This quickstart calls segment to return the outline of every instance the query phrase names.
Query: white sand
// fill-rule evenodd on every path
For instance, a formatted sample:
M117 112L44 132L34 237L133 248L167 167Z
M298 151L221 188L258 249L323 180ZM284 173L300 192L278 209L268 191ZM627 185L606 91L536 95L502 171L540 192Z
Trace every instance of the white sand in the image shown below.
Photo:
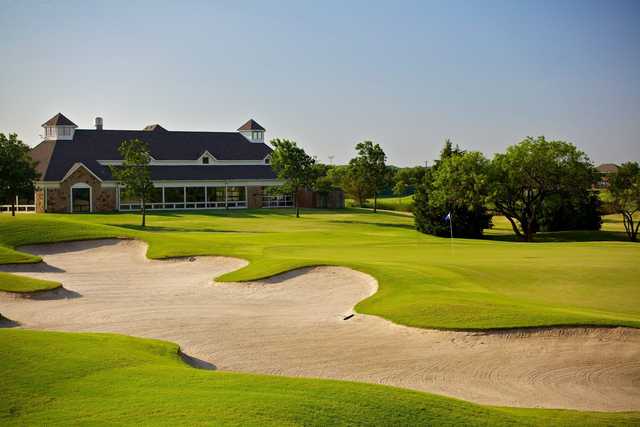
M105 331L177 342L185 353L215 365L216 369L293 376L317 377L385 384L442 394L484 404L531 407L568 408L586 410L640 410L640 330L625 328L573 328L487 333L445 332L399 326L378 317L357 314L350 320L343 320L356 303L376 291L377 283L369 276L346 268L322 267L294 271L262 282L235 284L212 284L212 278L246 265L246 261L220 257L198 257L192 262L187 259L152 261L145 258L146 245L135 241L102 240L26 247L20 249L43 257L46 264L26 266L0 266L0 270L63 282L71 298L59 294L46 301L0 297L0 313L28 328L69 331Z

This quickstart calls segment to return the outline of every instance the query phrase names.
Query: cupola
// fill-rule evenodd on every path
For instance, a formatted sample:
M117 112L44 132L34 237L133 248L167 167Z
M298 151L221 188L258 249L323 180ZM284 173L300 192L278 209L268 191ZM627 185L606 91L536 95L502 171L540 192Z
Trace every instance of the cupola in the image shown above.
M45 129L44 140L73 140L74 131L78 126L62 114L58 113L41 126Z
M250 119L238 129L238 132L242 134L245 138L251 142L258 143L264 143L264 136L265 128L264 128L254 120Z

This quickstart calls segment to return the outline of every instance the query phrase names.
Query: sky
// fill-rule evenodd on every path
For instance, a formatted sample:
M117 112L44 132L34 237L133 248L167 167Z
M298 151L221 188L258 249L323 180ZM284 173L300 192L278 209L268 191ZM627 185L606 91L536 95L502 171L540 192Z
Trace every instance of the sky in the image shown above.
M41 141L42 123L60 111L82 128L92 128L95 116L103 116L105 129L140 129L155 122L170 130L233 131L252 117L267 129L266 138L291 138L322 162L345 163L355 155L355 143L369 139L382 145L391 164L408 167L434 161L447 137L467 150L479 150L489 157L530 135L573 142L596 163L640 160L640 1L568 1L355 1L184 1L52 1L48 2L0 0L0 133L16 132L31 147Z

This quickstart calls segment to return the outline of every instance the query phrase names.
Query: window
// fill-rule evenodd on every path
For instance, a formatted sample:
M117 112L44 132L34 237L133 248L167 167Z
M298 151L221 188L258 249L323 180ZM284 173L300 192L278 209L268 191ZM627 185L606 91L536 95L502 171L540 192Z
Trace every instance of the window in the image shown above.
M165 203L184 203L184 187L165 187Z
M202 158L202 164L209 164L210 162L210 161L209 157L206 157L206 156Z
M266 157L264 161L265 161L265 164L270 164L271 160L271 158L270 157Z
M225 188L223 187L207 187L207 198L208 198L207 202L224 202L225 200Z
M244 201L246 200L246 196L245 187L228 187L228 201Z
M186 196L187 202L194 203L199 203L197 202L205 203L205 187L186 187Z

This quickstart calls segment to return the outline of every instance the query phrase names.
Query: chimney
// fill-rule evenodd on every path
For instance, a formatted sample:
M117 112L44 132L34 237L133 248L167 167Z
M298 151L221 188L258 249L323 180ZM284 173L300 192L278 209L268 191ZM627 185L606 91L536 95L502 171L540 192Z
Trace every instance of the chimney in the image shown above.
M96 130L103 130L103 121L102 117L96 117L95 120L95 126Z

